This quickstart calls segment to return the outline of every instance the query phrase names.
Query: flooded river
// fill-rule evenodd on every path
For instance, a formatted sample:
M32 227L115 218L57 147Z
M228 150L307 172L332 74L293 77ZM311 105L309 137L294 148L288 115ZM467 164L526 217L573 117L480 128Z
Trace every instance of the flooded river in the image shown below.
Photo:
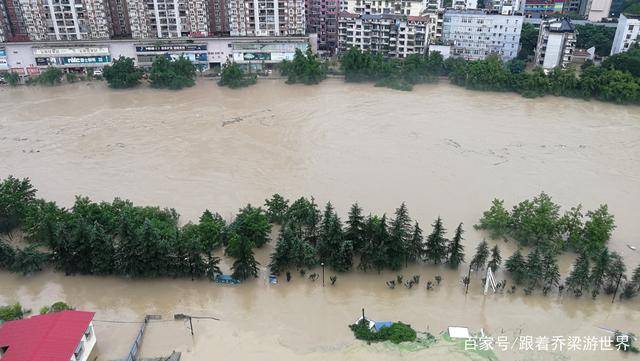
M291 198L311 194L321 203L331 200L343 217L350 204L357 200L369 212L390 213L405 200L412 216L425 228L440 214L451 231L460 222L465 222L467 255L484 236L470 228L495 196L503 198L508 205L546 190L561 205L571 206L581 202L588 210L607 202L618 226L610 245L633 268L640 263L640 251L633 251L626 245L640 246L640 108L551 97L531 100L512 94L473 92L445 84L420 86L410 93L333 80L314 87L290 86L277 81L262 81L256 86L240 90L223 89L204 79L195 87L178 92L147 89L112 91L99 84L77 84L51 88L0 89L0 178L10 174L31 178L42 197L70 206L76 193L101 201L124 196L139 204L176 207L186 223L208 207L229 218L245 203L260 204L275 191ZM369 317L381 320L400 320L436 334L450 325L463 325L514 341L518 335L545 336L606 336L597 326L640 332L640 300L611 304L604 295L598 299L514 294L483 296L477 274L466 297L459 281L463 274L431 266L415 266L401 272L406 276L421 274L421 288L389 290L383 283L397 273L340 275L335 287L294 277L291 283L268 285L264 268L259 279L237 287L220 287L205 281L175 280L132 280L108 277L66 276L48 271L29 278L0 272L0 305L16 301L35 309L62 299L80 309L95 310L100 361L124 357L139 325L112 321L140 321L145 314L161 314L164 320L151 323L144 341L143 355L150 357L181 350L184 360L382 360L467 359L470 355L443 344L419 352L406 352L384 345L369 346L354 341L347 324L355 321L364 306ZM615 351L527 352L515 350L495 353L503 360L574 360L633 359ZM194 337L183 322L170 321L174 312L216 317L221 320L194 320ZM437 274L444 276L443 285L427 293L423 283ZM258 260L266 266L271 248L259 249ZM570 269L572 255L561 258L563 276ZM516 245L501 242L505 259Z

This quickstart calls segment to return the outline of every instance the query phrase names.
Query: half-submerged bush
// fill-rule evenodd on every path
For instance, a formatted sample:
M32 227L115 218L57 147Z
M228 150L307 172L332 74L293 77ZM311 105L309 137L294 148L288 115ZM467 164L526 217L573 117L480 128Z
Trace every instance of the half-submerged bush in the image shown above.
M390 341L396 344L403 342L411 342L416 340L417 335L416 331L412 329L410 325L399 322L395 322L390 326L381 328L379 331L375 331L369 328L368 324L364 319L359 322L349 326L357 339L372 342Z

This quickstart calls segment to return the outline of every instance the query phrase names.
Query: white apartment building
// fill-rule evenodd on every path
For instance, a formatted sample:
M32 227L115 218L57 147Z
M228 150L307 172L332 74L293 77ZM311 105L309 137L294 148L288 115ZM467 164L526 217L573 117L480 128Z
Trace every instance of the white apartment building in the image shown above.
M520 15L506 15L490 14L483 10L449 10L444 13L442 39L443 43L452 45L452 56L458 56L470 60L483 59L492 54L496 54L504 61L511 60L517 56L521 31L524 17Z
M420 16L425 8L426 1L422 0L348 0L347 7L347 12L354 14L384 14L401 15Z
M47 40L71 40L94 39L109 39L111 32L109 19L109 11L106 0L43 0L42 9L46 27L46 36ZM38 15L34 14L34 20L37 22ZM38 34L37 29L36 32L29 34ZM23 16L27 13L23 12Z
M435 44L441 42L443 25L444 11L436 11L428 10L422 15L428 18L427 26L428 28L428 44Z
M568 18L552 19L546 20L541 23L535 54L535 64L541 66L545 69L551 69L557 67L566 68L572 60L576 42L577 33L574 26Z
M344 52L353 47L390 57L404 58L411 54L424 54L426 50L428 30L427 26L428 18L420 16L406 16L386 14L364 14L343 13L339 14L339 52Z
M432 12L443 10L444 8L443 0L425 0L423 6L425 11Z
M475 9L477 9L477 0L453 0L452 3L452 8L456 10Z
M127 2L127 6L131 31L133 38L168 38L191 37L200 37L207 36L209 31L208 7L209 3L205 0L131 0Z
M620 14L616 31L611 50L611 55L612 55L627 51L631 46L633 44L638 42L640 31L640 16L625 16L624 14Z
M609 17L609 14L612 3L612 0L582 0L580 3L580 14L585 17L590 21L599 22L603 19Z
M274 36L301 35L305 34L306 25L305 12L305 4L304 0L228 0L229 29L231 36Z
M524 8L525 0L493 0L491 3L492 10L499 13L503 15L508 15L516 13L523 12Z

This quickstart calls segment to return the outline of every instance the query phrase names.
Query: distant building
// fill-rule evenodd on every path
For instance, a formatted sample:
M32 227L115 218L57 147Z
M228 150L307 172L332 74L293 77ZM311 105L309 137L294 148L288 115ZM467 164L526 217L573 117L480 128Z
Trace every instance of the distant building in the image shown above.
M447 45L429 45L428 51L430 55L431 54L435 52L441 53L440 54L444 57L442 58L447 59L452 56L451 55L451 46Z
M137 39L156 38L203 37L209 35L208 6L208 0L156 0L152 1L138 0L128 0L127 4L132 37Z
M575 27L568 18L563 18L559 19L552 19L546 20L541 23L539 33L535 54L535 63L545 69L551 69L557 67L566 68L568 64L572 62L573 55L575 48L577 33Z
M580 15L584 16L587 20L592 21L602 21L602 19L609 17L609 12L611 9L611 0L581 0L580 3Z
M229 35L229 27L228 10L226 0L208 0L209 20L209 35Z
M336 51L338 44L338 22L339 4L337 0L306 0L306 19L307 33L317 33L319 50L332 54Z
M355 47L365 51L369 50L374 53L383 55L385 57L393 57L404 58L411 54L426 54L428 18L423 16L406 16L386 14L377 14L373 15L367 14L340 13L339 20L339 52L345 52L350 48Z
M530 14L550 14L555 13L559 14L565 12L570 12L566 8L567 4L567 0L523 0L525 1L524 5L522 9L525 13ZM577 12L577 8L576 10L572 11L571 12Z
M598 22L605 18L609 17L609 13L612 5L612 0L582 0L580 3L580 9L579 13L590 21Z
M490 2L491 6L491 10L492 10L503 15L508 15L522 12L524 9L524 0L494 0Z
M355 14L364 14L368 15L373 14L380 14L403 15L417 16L421 15L425 7L424 1L420 0L347 0L347 12Z
M452 0L452 8L458 10L473 9L477 9L477 0Z
M626 16L622 13L619 18L617 27L611 50L611 55L612 55L627 51L631 46L633 44L638 42L640 31L640 16Z
M70 310L35 316L25 319L5 322L0 327L0 360L5 361L87 361L96 343L96 337L92 322L95 313Z
M227 0L229 19L229 28L231 36L279 36L304 35L306 30L305 9L305 4L304 0Z
M483 10L449 10L444 13L442 39L443 44L452 45L452 56L462 57L468 60L474 60L483 59L492 54L496 54L504 61L511 60L517 56L521 31L524 17L520 15L502 15L489 13Z
M425 0L424 5L424 10L430 12L434 12L442 10L444 10L444 7L443 0Z
M432 10L428 10L422 15L428 18L427 29L428 36L427 39L429 44L437 44L441 43L443 26L444 12L443 10L438 10L434 11Z

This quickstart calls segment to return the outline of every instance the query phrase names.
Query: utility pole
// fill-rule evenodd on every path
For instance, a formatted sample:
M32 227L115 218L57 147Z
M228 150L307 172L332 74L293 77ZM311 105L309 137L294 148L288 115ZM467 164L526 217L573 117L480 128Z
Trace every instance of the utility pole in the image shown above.
M471 266L470 264L467 277L466 287L465 290L465 294L469 293L468 292L470 282Z
M613 303L614 303L616 295L617 295L618 290L621 280L623 276L623 272L621 272L618 279L615 290L613 295L612 302Z

